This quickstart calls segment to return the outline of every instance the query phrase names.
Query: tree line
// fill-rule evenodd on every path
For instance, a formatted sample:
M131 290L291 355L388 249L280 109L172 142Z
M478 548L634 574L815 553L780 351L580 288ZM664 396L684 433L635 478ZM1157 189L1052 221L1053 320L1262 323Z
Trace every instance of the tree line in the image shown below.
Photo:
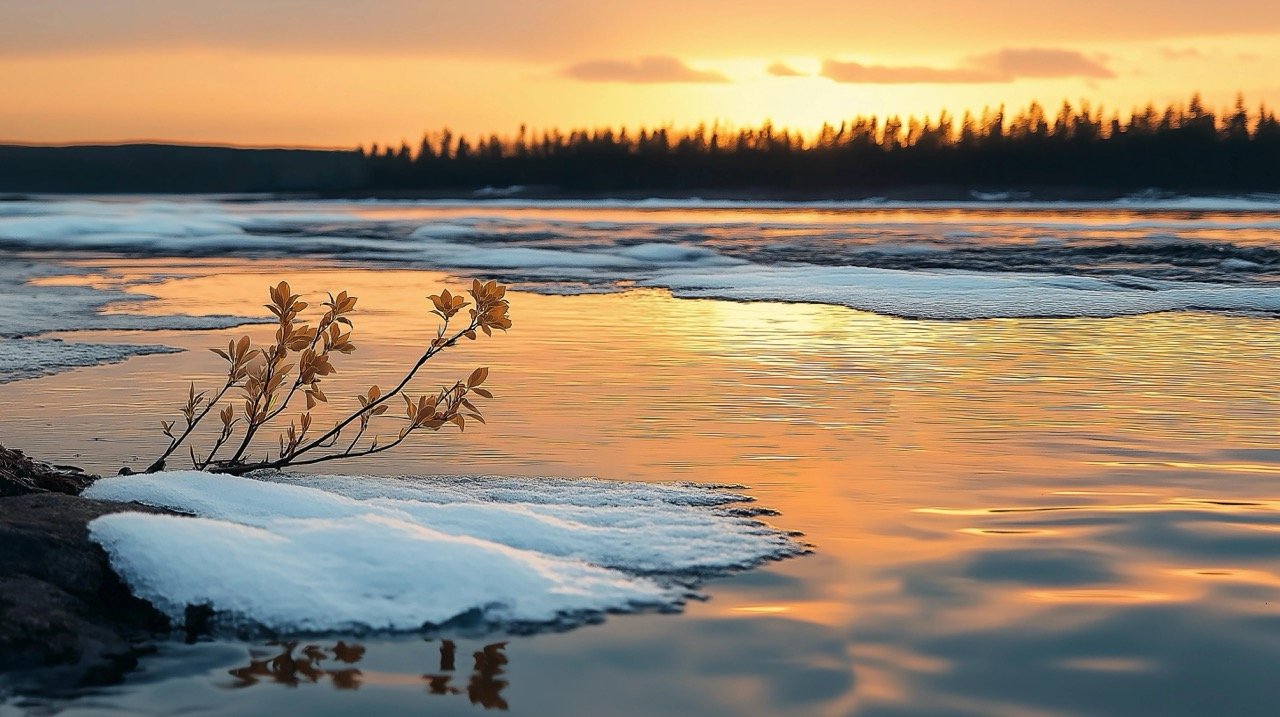
M445 130L426 134L419 144L340 150L265 149L147 144L56 146L0 145L0 194L31 192L302 192L333 196L470 196L479 188L524 186L528 196L613 194L623 196L696 193L759 196L963 195L970 190L1026 190L1047 197L1092 193L1115 194L1150 188L1187 192L1280 192L1280 121L1269 107L1250 108L1241 97L1226 110L1212 111L1195 95L1189 102L1141 109L1124 116L1085 104L1063 103L1054 113L1035 103L1011 115L1001 108L955 117L945 111L933 118L857 116L808 135L768 123L744 129L702 125L682 130L673 127L521 131L511 136L465 136Z
M1082 187L1118 190L1148 188L1263 191L1280 189L1280 122L1272 108L1249 109L1242 96L1226 111L1212 112L1196 94L1188 103L1136 110L1127 117L1082 103L1075 107L1066 101L1052 114L1036 102L1010 116L1002 107L956 118L944 111L935 118L861 116L824 127L810 137L766 122L758 127L734 129L702 125L682 131L669 127L531 132L523 126L515 136L463 136L445 130L426 134L416 148L408 145L363 148L371 190L441 190L522 185L578 192L665 190L769 190L815 192L934 185L1013 188Z

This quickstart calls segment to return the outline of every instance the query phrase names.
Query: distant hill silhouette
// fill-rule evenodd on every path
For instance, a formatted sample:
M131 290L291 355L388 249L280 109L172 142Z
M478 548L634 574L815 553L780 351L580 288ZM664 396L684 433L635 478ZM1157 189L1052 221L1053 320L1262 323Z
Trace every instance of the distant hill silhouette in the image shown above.
M1086 105L1077 108L1065 103L1052 116L1036 103L1009 118L1002 108L956 120L944 112L937 119L857 117L837 125L827 125L812 139L772 125L729 131L717 126L678 131L670 128L528 132L523 127L516 137L466 138L446 130L424 136L419 146L346 151L261 149L151 145L56 147L0 147L0 192L315 192L327 194L394 195L470 193L485 187L536 187L539 194L766 194L786 196L900 194L911 188L942 188L944 194L972 189L1119 192L1147 189L1219 192L1280 191L1280 123L1271 109L1247 110L1242 97L1230 111L1215 115L1194 95L1188 104L1135 111L1127 120Z

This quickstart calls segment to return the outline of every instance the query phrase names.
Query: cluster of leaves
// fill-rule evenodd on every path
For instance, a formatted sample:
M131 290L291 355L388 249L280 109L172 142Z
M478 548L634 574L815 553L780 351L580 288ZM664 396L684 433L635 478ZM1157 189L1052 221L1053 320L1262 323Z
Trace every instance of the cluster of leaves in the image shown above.
M163 432L171 441L161 456L148 467L147 472L161 471L172 454L185 443L194 468L219 472L237 473L370 455L396 447L418 429L438 430L450 424L463 431L468 418L484 423L481 411L469 397L494 398L482 385L490 373L487 368L477 368L464 380L414 398L406 390L425 362L463 338L477 340L479 331L491 337L494 329L505 331L512 326L505 287L495 282L472 281L468 299L447 289L429 298L442 322L419 358L395 387L385 392L377 384L357 396L358 407L326 430L317 429L311 411L329 399L320 384L335 371L335 356L354 353L352 314L358 299L342 292L322 303L324 312L314 327L299 318L310 305L284 281L269 288L270 302L264 306L278 319L273 343L256 346L247 335L229 342L226 349L210 349L228 363L224 383L217 391L197 391L193 383L180 410L184 427L178 432L177 421L162 421ZM253 445L263 428L281 416L298 395L304 398L306 407L277 434L277 451L253 460ZM406 401L404 422L393 440L382 444L376 434L363 445L373 420L389 412L388 401L398 395ZM220 429L207 453L200 455L189 440L204 418L219 406ZM471 305L465 326L456 327L456 316ZM343 434L355 432L348 442ZM224 448L231 453L220 458Z

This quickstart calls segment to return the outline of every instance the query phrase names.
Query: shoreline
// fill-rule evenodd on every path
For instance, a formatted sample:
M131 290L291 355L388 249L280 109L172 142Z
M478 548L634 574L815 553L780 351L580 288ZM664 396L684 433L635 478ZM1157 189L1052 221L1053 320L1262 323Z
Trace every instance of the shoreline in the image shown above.
M572 191L554 187L525 186L443 190L362 190L302 193L278 193L271 196L290 199L461 200L481 202L496 200L559 201L603 201L686 200L795 203L838 202L950 202L971 203L979 207L987 203L1006 202L1050 203L1057 202L1102 202L1138 198L1161 200L1188 198L1236 198L1260 196L1280 197L1266 192L1246 192L1217 188L1169 189L1154 187L1115 189L1080 187L929 184L874 187L814 191L767 187L740 189L639 189L608 191Z
M610 191L574 191L546 186L479 187L430 190L386 190L372 189L241 192L167 191L132 192L20 191L0 192L0 206L8 202L38 201L44 199L99 197L121 199L133 197L204 198L231 203L253 203L283 201L451 201L483 203L511 201L545 202L637 202L652 201L761 202L797 205L846 202L953 203L980 207L1010 203L1036 204L1190 200L1251 200L1280 202L1280 193L1265 190L1245 191L1211 187L1185 188L1140 187L1117 189L1081 186L919 185L815 191L764 187L744 189L637 189Z

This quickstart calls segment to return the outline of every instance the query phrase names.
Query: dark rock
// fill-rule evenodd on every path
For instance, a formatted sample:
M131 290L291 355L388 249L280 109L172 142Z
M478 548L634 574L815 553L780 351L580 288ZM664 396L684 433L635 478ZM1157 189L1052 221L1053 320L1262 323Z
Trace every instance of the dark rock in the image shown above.
M66 466L54 466L30 459L20 451L0 446L0 497L5 497L44 492L51 492L77 496L95 480L96 476L85 474L77 468Z
M184 617L185 643L194 644L202 637L211 634L214 612L211 606L207 604L190 604L186 606Z
M146 506L91 500L58 492L39 492L0 499L0 671L21 671L61 686L80 686L115 681L136 665L137 657L150 649L145 640L169 629L167 619L146 602L134 597L111 569L105 552L89 539L87 524L99 516L124 511L163 512Z

